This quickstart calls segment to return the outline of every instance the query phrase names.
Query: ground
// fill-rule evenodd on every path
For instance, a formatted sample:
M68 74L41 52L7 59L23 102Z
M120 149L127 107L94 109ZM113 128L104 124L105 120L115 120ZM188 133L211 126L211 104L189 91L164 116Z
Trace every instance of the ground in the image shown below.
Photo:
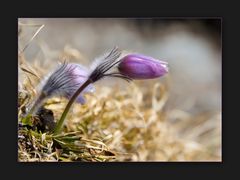
M140 32L136 29L140 26L126 20L75 20L20 19L19 32L19 49L26 48L23 52L19 51L19 75L18 90L19 108L18 153L19 161L221 161L221 53L218 36L197 21L189 23L174 22L169 24L160 23L154 26L143 24ZM87 102L84 106L75 103L68 116L62 133L58 135L53 135L46 126L46 122L55 122L60 118L68 99L56 97L51 98L46 102L42 111L31 119L34 125L28 126L21 124L25 112L38 93L38 85L47 74L54 69L59 61L66 59L71 62L76 62L81 64L88 65L90 61L116 44L126 51L136 51L168 61L170 65L170 73L164 78L146 81L134 81L130 83L114 79L106 79L99 82L95 85L96 93L86 95ZM43 23L44 27L34 36ZM34 22L39 26L33 26Z

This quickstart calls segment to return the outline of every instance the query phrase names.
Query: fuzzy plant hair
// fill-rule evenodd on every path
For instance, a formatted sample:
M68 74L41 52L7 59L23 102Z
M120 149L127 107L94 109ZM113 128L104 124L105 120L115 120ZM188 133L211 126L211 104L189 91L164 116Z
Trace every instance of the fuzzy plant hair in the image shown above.
M63 124L64 120L65 119L70 108L78 96L90 85L106 77L115 77L123 79L129 82L131 81L131 78L118 72L117 67L115 71L108 72L118 65L118 64L122 61L117 59L121 56L121 51L115 46L111 51L100 57L95 60L92 64L90 68L90 72L88 77L87 77L85 82L80 86L72 96L69 101L54 131L55 134L59 133Z
M64 62L45 78L43 79L38 88L39 94L39 95L35 101L30 111L30 113L35 113L35 112L44 101L45 100L53 96L61 96L70 99L72 96L76 91L87 79L89 75L89 70L85 67L79 64L71 63ZM93 92L94 88L92 84L89 84L79 96L77 97L76 102L79 103L84 104L85 100L83 96L83 93Z
M162 76L168 72L168 63L146 56L139 54L130 54L120 59L121 52L116 45L113 49L106 53L102 56L98 58L91 64L90 68L87 68L81 65L72 63L67 63L65 62L48 76L44 81L38 97L31 109L29 114L34 113L37 108L39 107L43 100L52 96L59 95L63 96L69 99L63 113L54 130L54 134L59 133L61 129L65 119L73 103L76 102L83 104L85 103L85 99L83 97L83 93L91 92L95 91L94 90L93 84L98 81L104 78L109 77L119 78L125 80L129 82L133 79L151 79L156 78Z
M89 77L89 79L93 82L95 82L105 77L114 77L121 78L129 82L129 81L133 80L131 78L122 74L117 71L108 73L108 71L112 68L117 66L121 61L121 58L120 60L116 60L120 57L121 53L119 50L117 46L115 46L112 50L101 57L97 58L92 64L90 68L92 71L92 72Z

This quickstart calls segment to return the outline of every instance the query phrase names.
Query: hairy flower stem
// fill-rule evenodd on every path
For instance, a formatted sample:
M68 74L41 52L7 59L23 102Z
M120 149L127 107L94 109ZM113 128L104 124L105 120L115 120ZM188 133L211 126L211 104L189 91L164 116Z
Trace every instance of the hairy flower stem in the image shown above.
M61 117L56 126L54 130L54 135L58 134L60 132L63 125L65 119L72 105L81 92L90 84L92 83L92 80L91 79L87 79L89 80L85 81L85 83L83 83L81 87L75 92L69 101L65 109L64 108L64 112L63 112Z
M29 111L26 116L22 119L22 123L25 124L31 125L29 124L31 124L31 120L30 120L32 116L35 112L37 109L41 104L45 97L46 96L42 93L37 99L31 107Z
M44 95L46 94L42 93L40 95L34 103L31 108L28 114L30 115L34 113L38 107L42 104L42 102L46 96Z

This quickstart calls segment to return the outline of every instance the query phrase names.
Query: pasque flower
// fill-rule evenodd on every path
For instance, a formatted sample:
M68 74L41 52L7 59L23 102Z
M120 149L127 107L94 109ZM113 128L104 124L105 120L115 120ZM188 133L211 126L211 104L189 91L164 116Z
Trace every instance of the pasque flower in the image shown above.
M82 95L85 92L94 92L93 82L94 83L106 77L115 77L123 79L127 81L131 81L133 79L150 79L162 76L168 72L168 63L154 59L154 58L146 56L139 54L130 54L120 59L121 51L120 52L116 46L111 51L98 58L94 61L89 69L82 66L78 64L70 63L64 63L46 78L40 91L40 94L30 111L30 114L34 112L35 109L37 109L44 99L52 96L57 95L63 96L69 99L69 101L66 106L63 113L54 130L54 134L59 133L61 129L65 119L72 105L76 101L84 105L85 101ZM111 70L115 67L117 67L115 71Z
M120 64L119 62L118 68L119 72L123 75L133 79L151 79L155 78L160 77L168 73L168 63L163 61L158 60L151 57L139 54L129 54L122 58Z
M85 88L89 86L89 84L95 83L96 82L105 77L115 77L123 79L129 81L131 80L131 78L122 74L118 72L113 72L109 70L116 66L122 61L117 59L121 56L121 53L116 46L110 52L103 55L103 56L98 58L93 62L91 66L90 71L91 72L86 80L77 90L72 96L66 107L63 112L61 117L57 124L57 125L54 130L54 134L55 134L59 133L61 129L68 112L73 103L80 93L84 91Z
M87 79L89 74L89 70L85 67L81 65L73 63L67 63L65 62L55 69L56 70L51 73L42 81L41 86L42 86L39 91L39 95L34 104L32 107L31 112L32 113L41 105L44 100L50 97L55 96L61 96L70 99L72 96L77 90ZM82 93L93 92L94 88L92 84L89 84L78 96L75 101L78 103L84 104L85 100Z
M49 97L55 95L63 96L66 98L70 99L72 96L76 91L87 79L89 74L89 70L85 67L79 64L71 63L63 63L59 68L52 73L45 83L43 83L44 85L41 91L46 97ZM78 97L77 96L76 102L83 104L85 103L85 99L83 98L82 94L86 92L93 92L94 88L92 84L89 84Z

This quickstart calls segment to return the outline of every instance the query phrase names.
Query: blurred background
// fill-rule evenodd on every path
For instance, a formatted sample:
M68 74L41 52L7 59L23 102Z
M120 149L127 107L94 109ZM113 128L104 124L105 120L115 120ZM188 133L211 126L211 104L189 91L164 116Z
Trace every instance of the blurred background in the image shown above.
M19 46L20 51L25 46L39 27L34 25L44 25L44 27L37 35L25 51L25 59L30 62L36 61L44 68L50 69L56 66L57 62L61 59L67 58L72 62L77 62L87 65L96 57L110 49L116 45L121 49L130 52L136 52L154 57L168 62L170 69L168 77L169 83L169 98L165 108L169 110L168 123L175 127L178 137L195 141L208 147L214 151L215 155L221 157L221 91L222 63L221 30L221 19L198 19L190 18L186 19L152 18L141 19L127 18L58 18L20 18L19 20L22 24ZM141 86L143 92L152 86ZM156 80L161 82L166 77ZM145 85L152 83L149 80Z

